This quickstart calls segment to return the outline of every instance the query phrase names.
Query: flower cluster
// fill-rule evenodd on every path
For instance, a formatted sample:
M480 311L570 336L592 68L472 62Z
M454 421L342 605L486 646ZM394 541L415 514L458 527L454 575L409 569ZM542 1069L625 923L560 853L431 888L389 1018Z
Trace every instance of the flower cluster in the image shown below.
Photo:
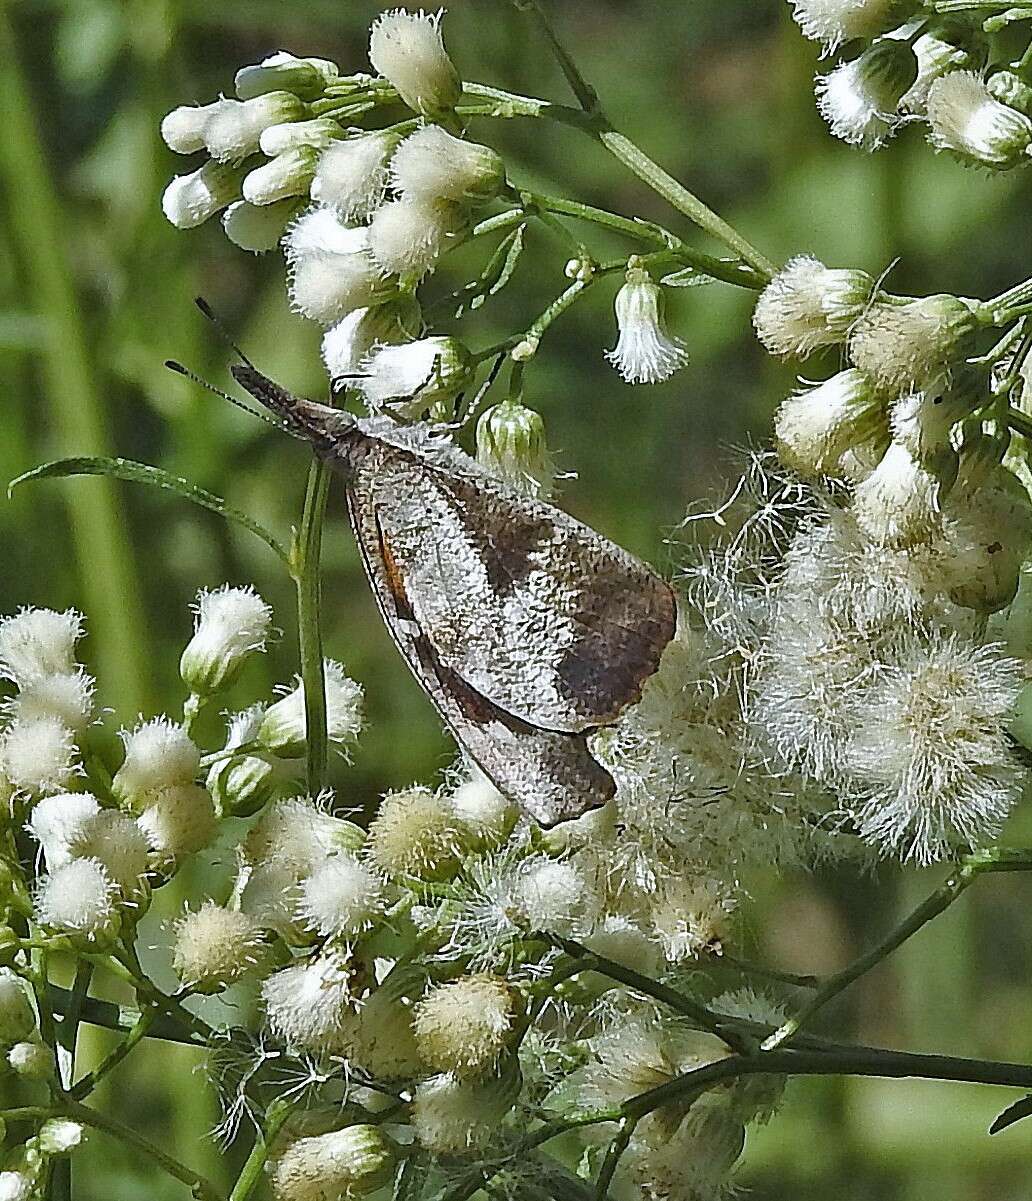
M868 41L856 56L817 78L818 105L834 135L869 150L877 148L905 123L926 123L928 140L936 149L949 151L961 162L994 170L1005 170L1026 161L1032 151L1032 91L1023 60L1020 65L993 61L989 34L1008 23L1008 14L986 19L974 9L932 19L910 0L790 0L802 31L832 52L843 42Z

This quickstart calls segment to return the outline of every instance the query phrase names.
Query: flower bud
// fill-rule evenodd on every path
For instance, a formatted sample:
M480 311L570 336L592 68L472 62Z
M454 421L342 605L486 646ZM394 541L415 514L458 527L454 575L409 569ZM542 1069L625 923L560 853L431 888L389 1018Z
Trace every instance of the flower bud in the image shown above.
M927 103L927 115L930 128L929 139L936 149L951 151L961 159L997 169L1011 168L1027 157L1032 146L1032 120L1023 113L996 100L978 74L968 71L954 71L935 81L930 90Z
M305 196L309 191L319 153L314 147L303 145L287 150L249 172L242 181L241 189L244 199L253 205L264 206L292 197Z
M289 150L304 146L309 146L321 151L334 142L345 137L345 131L336 121L329 117L323 117L278 124L266 127L261 133L259 143L262 153L272 158Z
M934 295L902 304L875 303L868 308L853 327L848 348L853 363L871 378L876 387L887 393L898 395L907 391L940 388L971 353L977 321L968 303L951 295Z
M304 114L304 106L300 100L289 92L279 91L261 95L247 101L222 99L212 107L204 126L205 144L212 158L222 162L239 162L258 151L262 132L268 127L299 120Z
M359 374L362 361L376 345L403 343L417 338L421 330L421 309L415 297L401 296L395 301L388 301L381 305L356 309L327 331L322 340L322 357L331 380L347 386L354 386L350 378Z
M303 682L298 678L292 691L267 709L258 730L257 742L281 758L296 758L304 754L307 745ZM330 742L343 745L354 742L361 730L363 720L362 705L363 695L361 686L347 676L344 665L327 658L324 662L327 729Z
M491 148L455 137L438 125L429 124L415 131L402 141L391 159L390 174L392 186L403 195L425 200L480 203L495 198L505 184L505 168L501 157Z
M36 794L57 793L68 787L74 775L81 771L78 765L74 734L59 717L51 715L16 720L0 735L0 767L11 786L18 791Z
M519 809L496 788L478 768L470 767L468 776L450 796L450 803L460 823L471 831L481 847L499 846L511 833L519 817Z
M486 973L461 978L433 988L414 1008L413 1022L419 1053L428 1066L442 1072L449 1072L459 1078L477 1078L494 1069L507 1046L517 1017L517 1009L513 992L505 981Z
M341 955L326 954L297 962L274 973L263 982L261 993L268 1023L274 1034L289 1047L301 1052L322 1053L332 1050L337 1046L346 1027L356 1010L354 970Z
M36 1029L36 1017L30 998L28 987L10 967L0 967L0 1048L6 1048L31 1037Z
M948 73L962 68L976 68L985 59L987 47L984 37L974 32L971 27L958 22L944 22L933 27L918 37L912 46L918 63L917 79L899 103L901 111L916 115L925 115L929 92L934 82Z
M251 587L232 587L225 585L213 591L199 590L195 607L195 633L181 655L180 676L194 695L207 696L222 690L234 681L248 656L255 651L264 651L272 620L272 610Z
M619 336L616 348L606 353L606 358L614 365L624 381L631 384L664 382L688 363L688 355L682 341L667 332L663 315L663 299L660 287L653 282L647 271L636 267L629 267L624 284L616 295L615 308Z
M576 863L570 860L553 860L543 856L536 856L521 863L513 901L530 929L571 936L591 926L601 907L601 899L593 883Z
M792 0L794 18L808 38L823 42L828 49L833 49L842 42L863 38L868 39L891 30L900 24L918 7L917 0Z
M406 412L415 415L435 404L446 404L468 386L473 376L472 358L464 345L451 336L435 336L400 345L376 347L362 363L363 377L357 383L368 406L375 410L392 401L409 401L404 407Z
M369 55L373 68L396 88L403 102L415 112L431 117L452 109L461 97L462 85L457 73L444 47L440 27L441 14L411 13L402 8L381 13L371 27Z
M754 310L753 322L758 338L769 352L776 355L805 357L818 347L843 343L852 324L863 311L869 300L874 282L867 273L859 270L830 269L814 257L806 255L793 258L774 277L761 294Z
M429 880L448 879L458 868L462 837L457 825L454 811L445 798L425 788L413 787L386 795L369 827L368 850L374 861L389 877L412 876Z
M884 40L875 43L854 60L840 65L827 75L819 77L817 83L818 106L833 135L849 143L874 151L896 130L900 102L917 78L918 65L914 52L907 42Z
M209 844L214 835L217 823L212 799L205 789L193 783L175 784L148 795L137 820L151 847L165 857L173 861L202 849Z
M118 930L117 889L105 867L96 859L72 859L41 879L35 902L38 922L49 929L90 942L102 942L114 937Z
M374 260L383 271L410 280L417 280L433 268L441 254L458 239L466 224L465 214L451 203L406 196L382 205L373 215L369 228L369 248Z
M30 1201L34 1193L34 1178L26 1172L15 1170L0 1170L0 1201Z
M281 51L254 65L249 65L238 70L234 82L236 93L240 100L246 101L268 93L283 90L307 101L320 97L326 87L336 82L339 76L339 68L329 60L314 58L299 58L285 51Z
M117 810L103 809L88 816L75 828L67 832L66 852L70 859L94 859L104 867L122 899L137 899L145 889L145 877L150 866L150 847L146 837L133 819Z
M861 529L876 543L902 549L929 542L939 528L939 499L952 483L948 461L951 453L955 476L956 456L948 447L942 448L947 461L924 467L906 446L892 442L874 472L856 487L852 510Z
M1002 104L1028 115L1032 112L1032 88L1015 72L1007 70L1000 70L993 73L986 81L986 86L990 95Z
M221 991L250 973L264 957L265 945L259 924L248 914L224 908L209 900L204 902L196 912L188 911L174 923L173 966L182 985L192 991L209 994Z
M118 800L139 806L150 794L172 786L190 784L196 777L200 764L200 750L191 740L183 727L163 715L141 723L132 731L120 731L126 752L124 759L112 782L112 791Z
M162 209L168 221L180 230L198 226L223 209L239 196L243 170L236 166L210 160L192 173L173 178L162 196Z
M476 456L478 463L517 489L533 497L547 497L554 481L554 467L546 442L544 423L539 413L514 400L507 400L485 410L478 421L476 431Z
M8 1052L7 1059L10 1069L18 1076L26 1080L41 1081L50 1079L54 1075L55 1067L53 1052L45 1044L35 1041L24 1041L15 1044Z
M78 1149L86 1141L86 1128L74 1120L66 1118L51 1118L46 1120L40 1128L37 1136L40 1153L46 1157L54 1157L67 1155Z
M394 1146L376 1125L355 1125L313 1137L302 1138L290 1145L278 1158L272 1172L273 1192L278 1201L314 1201L318 1198L340 1197L350 1199L365 1196L389 1184L394 1173L396 1154Z
M289 290L292 307L304 316L328 326L337 322L353 310L378 304L391 298L396 292L396 285L386 280L368 250L369 236L367 228L347 228L330 209L316 209L301 217L290 229L283 241L289 267Z
M787 467L805 477L835 474L840 458L854 445L869 441L879 433L886 434L886 417L884 407L869 380L861 371L851 369L839 373L820 385L800 392L782 403L774 418L774 430L779 460Z
M412 1108L412 1125L420 1144L429 1151L444 1154L463 1154L490 1144L498 1135L498 1125L515 1104L521 1085L518 1069L510 1068L499 1076L480 1081L461 1080L450 1074L435 1076L417 1085Z
M73 610L58 612L49 609L25 608L16 614L0 619L0 675L22 686L40 677L72 673L75 669L75 644L83 635L83 616Z
M213 764L205 782L219 811L240 817L249 816L257 812L268 800L275 786L275 769L266 759L251 755L242 757L229 755ZM264 706L258 704L231 716L225 747L227 753L256 740L265 712Z
M301 883L298 910L299 918L318 934L327 938L344 938L357 935L369 928L386 907L382 882L375 872L353 854L339 853L328 857Z
M400 139L396 133L387 130L365 134L329 144L320 155L310 189L312 199L321 205L334 209L343 219L359 221L367 219L381 204L387 187L389 161Z
M202 106L180 106L168 113L161 122L160 131L162 138L168 147L176 153L185 154L193 153L205 147L205 130L207 122L222 102L216 101L210 104Z
M50 716L57 718L72 731L81 732L88 724L92 714L95 682L82 668L71 672L49 675L42 675L22 683L17 696L11 703L11 711L16 718L24 720Z
M303 204L302 199L291 197L269 205L257 206L243 200L236 201L224 211L222 222L226 235L231 242L242 249L256 253L272 250L278 246L286 228L297 216Z

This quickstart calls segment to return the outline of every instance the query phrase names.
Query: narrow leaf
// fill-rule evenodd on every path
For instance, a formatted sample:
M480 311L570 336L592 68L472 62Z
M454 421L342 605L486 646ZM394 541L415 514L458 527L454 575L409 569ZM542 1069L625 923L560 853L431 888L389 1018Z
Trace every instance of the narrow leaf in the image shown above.
M990 1135L996 1134L1019 1121L1032 1115L1032 1093L1015 1102L1001 1113L993 1122L989 1129Z
M246 514L230 506L220 497L186 480L154 466L122 458L98 457L71 457L41 464L12 480L8 486L8 496L23 483L45 478L59 478L80 475L108 476L132 482L147 484L173 493L180 497L209 510L246 529L260 538L287 564L288 558L286 550L270 532Z
M711 284L719 281L697 268L689 266L661 278L661 284L668 287L696 287Z

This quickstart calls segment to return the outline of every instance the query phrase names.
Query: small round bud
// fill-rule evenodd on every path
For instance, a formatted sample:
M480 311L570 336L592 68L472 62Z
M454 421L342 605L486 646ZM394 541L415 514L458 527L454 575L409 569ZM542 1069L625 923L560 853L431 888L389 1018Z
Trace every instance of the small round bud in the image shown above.
M17 719L32 719L48 716L56 717L69 729L80 733L88 724L92 715L95 683L92 677L80 668L71 672L39 676L23 682L11 705L11 711Z
M799 392L782 403L775 416L774 427L778 456L786 467L806 477L834 474L841 458L852 446L869 441L880 433L887 436L887 420L884 406L867 377L859 370L851 369L839 373L824 383Z
M501 157L491 148L455 137L439 126L431 124L418 129L402 141L390 162L390 179L395 189L404 195L424 200L480 203L494 198L505 184L505 168Z
M264 651L272 620L272 608L250 587L232 587L225 585L213 591L202 589L198 594L195 609L195 632L182 655L180 663L181 678L194 695L206 696L228 687L239 673L248 655L257 651Z
M353 1199L372 1193L390 1183L394 1172L396 1154L394 1146L378 1127L370 1125L355 1125L313 1137L303 1138L291 1144L277 1159L272 1174L273 1192L278 1201L325 1201L329 1198Z
M357 739L363 724L363 694L361 686L347 676L345 668L341 663L327 659L324 663L328 739L338 745L349 745ZM257 732L257 742L280 757L295 758L304 754L306 746L306 726L303 682L297 678L294 689L267 709Z
M148 795L173 785L188 784L194 780L200 768L200 751L182 726L162 715L141 723L133 731L122 730L121 735L125 749L125 757L112 782L112 791L120 801L140 805Z
M86 1128L79 1123L67 1118L51 1118L46 1120L40 1128L37 1136L40 1153L46 1157L52 1157L68 1155L82 1146L86 1139Z
M455 244L466 225L465 215L458 207L448 202L405 196L381 206L373 215L369 228L369 249L375 261L384 272L401 276L406 279L418 279L433 268L450 243Z
M160 131L163 140L170 149L179 154L190 154L205 148L205 127L210 117L218 108L220 101L216 101L210 104L202 106L180 106L168 113L161 122Z
M472 767L467 778L451 793L450 802L460 823L472 832L481 847L499 846L511 833L519 817L519 809L496 788L479 769Z
M1027 115L995 100L980 75L970 71L954 71L935 81L930 88L927 104L927 116L930 128L929 139L936 149L951 151L962 160L998 169L1009 169L1028 157L1032 144L1032 121Z
M647 271L633 267L627 270L626 280L616 296L615 309L619 335L617 346L605 356L616 368L624 381L631 384L664 382L688 363L688 356L682 341L667 332L663 316L663 299L660 287L653 282Z
M339 68L329 60L314 58L299 58L285 51L280 51L257 64L245 66L236 72L234 84L238 98L246 101L270 92L285 91L305 100L311 100L320 97L326 87L336 82L339 77Z
M239 248L256 253L260 253L276 249L287 227L297 216L303 201L298 198L292 197L270 205L257 206L243 200L236 201L225 210L222 219L223 228L228 239Z
M453 337L435 336L400 345L376 347L361 364L364 376L357 384L369 408L377 409L390 402L406 401L405 410L414 416L435 404L446 404L471 383L473 372L472 358L466 347Z
M461 838L454 811L445 798L424 788L414 787L402 791L386 794L369 828L368 849L374 861L389 877L410 876L431 880L448 878L457 870L461 845Z
M394 86L405 104L418 113L432 117L453 108L461 96L462 88L460 79L444 47L440 26L441 14L411 13L401 8L381 13L371 27L369 57L374 69Z
M360 372L361 363L375 345L406 342L418 337L421 330L421 313L418 301L413 297L405 296L381 305L356 309L327 331L322 340L322 357L331 380L343 382L345 386L354 386L349 380Z
M513 362L521 363L531 360L536 354L540 345L540 338L533 335L523 339L513 347L510 353L510 357Z
M508 1045L517 1015L514 994L505 981L485 973L458 979L432 989L414 1008L413 1023L419 1052L424 1061L437 1071L450 1072L460 1078L477 1078L493 1070Z
M340 853L327 858L301 883L298 910L299 918L318 934L327 938L343 938L357 935L370 928L374 920L383 913L385 906L382 881L374 871L352 854Z
M162 210L169 222L179 229L186 229L198 226L223 209L239 197L243 171L237 166L210 160L194 172L173 178L162 195Z
M239 757L228 753L225 758L215 762L209 770L206 785L219 811L241 817L256 813L268 800L275 786L275 768L265 758L250 755ZM256 740L265 712L264 706L258 704L231 716L224 751L231 752Z
M906 42L888 39L876 42L853 61L842 64L827 75L819 77L817 83L818 106L833 135L867 150L875 150L893 133L899 122L898 111L902 99L917 79L918 64L914 52Z
M259 206L269 205L288 198L308 195L319 153L314 147L302 145L286 150L248 173L243 179L241 186L242 195L249 203Z
M481 1081L461 1080L450 1074L435 1076L417 1085L412 1108L412 1124L420 1144L431 1152L446 1154L463 1154L488 1145L498 1137L498 1125L515 1104L521 1083L517 1072L507 1072L501 1076Z
M173 785L148 795L137 820L151 847L168 859L175 860L203 849L209 844L215 833L217 821L213 803L209 793L200 786L191 783Z
M75 671L75 644L83 635L83 616L73 610L58 612L49 609L25 608L14 615L0 619L0 675L22 686L44 676L68 674Z
M861 38L868 39L891 30L903 22L917 6L916 0L791 0L794 18L808 38L823 42L828 49L833 49L843 42Z
M39 1081L46 1080L53 1076L55 1067L53 1053L45 1044L34 1041L22 1041L11 1047L7 1055L8 1065L15 1074L24 1079Z
M30 998L28 987L22 979L9 967L0 967L0 1048L9 1047L32 1036L36 1029L36 1017Z
M26 827L43 849L47 869L51 871L72 858L69 848L72 842L80 839L89 828L90 820L99 813L100 807L96 798L90 793L62 793L40 799L33 807Z
M221 991L250 973L264 958L265 946L259 924L246 913L224 908L209 900L204 902L197 911L185 913L174 925L173 966L182 985L190 990L208 994Z
M853 327L848 348L853 362L880 389L890 395L942 385L971 352L977 321L969 305L959 298L947 295L934 295L903 304L875 303L868 308Z
M333 209L345 220L363 221L373 214L383 200L388 182L388 165L400 137L391 131L381 131L334 142L326 147L320 155L310 189L312 199L319 204Z
M10 785L17 791L36 794L54 793L66 788L79 770L74 734L59 717L50 715L14 721L0 736L0 766Z
M791 259L761 293L753 314L753 323L759 340L772 355L805 357L820 346L837 344L844 341L850 327L868 304L874 281L867 273L859 270L830 269L814 257L802 255Z
M517 489L533 497L547 497L554 481L555 469L546 442L544 422L539 413L514 400L507 400L485 410L478 421L476 431L476 456L478 463Z
M300 120L304 113L304 107L300 100L289 92L279 91L265 94L246 101L223 99L208 107L208 114L204 124L204 143L212 158L221 162L238 162L259 151L261 134L267 127Z
M353 971L341 956L329 954L297 962L274 973L263 982L261 993L268 1023L274 1034L290 1047L302 1052L323 1053L336 1047L356 1011Z
M91 941L102 941L114 936L118 930L117 889L105 867L96 859L72 859L41 879L36 898L37 920L44 926L57 932Z

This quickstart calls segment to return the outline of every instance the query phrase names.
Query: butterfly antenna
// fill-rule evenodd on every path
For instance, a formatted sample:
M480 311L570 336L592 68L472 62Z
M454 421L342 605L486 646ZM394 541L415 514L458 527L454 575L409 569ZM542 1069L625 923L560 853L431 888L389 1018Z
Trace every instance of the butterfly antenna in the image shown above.
M166 368L183 376L213 394L266 423L283 432L292 433L287 425L276 420L266 413L253 408L245 402L215 386L177 361L173 360L166 360L164 364Z
M245 365L253 368L253 364L233 340L226 329L224 324L207 301L203 296L197 296L194 300L195 305L205 317L216 329L224 341L234 352Z

